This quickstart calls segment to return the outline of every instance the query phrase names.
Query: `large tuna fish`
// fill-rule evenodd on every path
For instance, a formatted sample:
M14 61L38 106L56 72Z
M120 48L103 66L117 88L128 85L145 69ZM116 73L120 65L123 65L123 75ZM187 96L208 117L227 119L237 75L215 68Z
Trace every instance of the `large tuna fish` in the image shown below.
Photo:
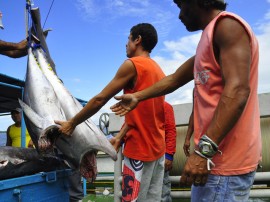
M82 107L78 101L68 92L64 86L51 69L42 51L39 49L34 52L38 59L39 67L37 64L31 50L29 50L29 57L24 98L27 105L21 102L21 105L25 113L27 118L26 122L31 136L36 136L37 141L33 138L34 143L39 150L46 148L52 144L55 144L58 149L65 155L68 162L73 168L79 168L83 176L88 179L94 179L97 173L96 168L96 151L100 150L110 155L116 161L116 152L104 135L90 119L78 126L71 137L58 134L58 130L54 123L54 120L65 120L70 118L76 114Z
M55 157L51 157L47 156L46 157L39 155L35 149L31 148L21 148L5 146L1 146L0 149L0 180L34 174L39 172L43 172L54 171L52 170L67 168L67 167L61 159Z
M40 151L39 145L41 144L40 140L46 140L45 132L48 131L44 129L50 128L54 125L54 121L55 117L66 119L64 112L61 107L60 103L51 85L44 75L39 67L30 47L28 51L28 63L26 77L24 92L23 103L20 99L19 102L26 116L25 118L27 127L37 150ZM59 139L63 139L62 137Z

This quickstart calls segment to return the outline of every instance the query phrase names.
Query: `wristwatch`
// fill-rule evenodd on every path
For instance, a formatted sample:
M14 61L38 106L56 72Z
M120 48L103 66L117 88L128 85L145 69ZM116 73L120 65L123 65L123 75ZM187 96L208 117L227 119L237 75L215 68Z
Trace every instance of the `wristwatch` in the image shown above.
M211 144L212 143L207 142L203 140L200 140L199 143L199 151L204 155L210 158L214 156L217 152L217 150L215 150Z

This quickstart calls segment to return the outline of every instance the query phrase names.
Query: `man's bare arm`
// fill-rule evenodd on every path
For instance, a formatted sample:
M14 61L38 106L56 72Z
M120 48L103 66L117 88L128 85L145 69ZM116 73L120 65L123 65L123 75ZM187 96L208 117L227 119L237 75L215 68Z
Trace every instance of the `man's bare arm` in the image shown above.
M194 56L189 59L176 70L176 72L164 78L150 87L142 91L141 91L134 93L135 97L140 101L155 97L156 97L168 94L176 90L180 87L186 84L190 81L193 80L193 69L195 56Z
M126 94L119 96L115 96L115 100L116 99L121 101L111 107L112 111L116 113L116 115L118 115L123 116L136 107L139 102L147 99L160 96L171 93L180 87L186 84L190 81L193 80L193 69L195 56L194 56L189 59L176 70L176 72L164 78L158 82L148 88L143 90L144 91L139 91L133 94Z
M0 40L0 54L5 55L9 57L15 58L22 57L26 55L27 55L27 44L28 44L27 40L22 40L21 42L17 43L7 42Z
M220 52L218 60L221 67L224 84L224 89L217 107L215 111L214 116L210 124L206 133L208 137L212 139L215 143L219 144L222 140L233 127L241 115L245 107L250 91L249 81L251 57L250 39L244 27L238 22L229 18L225 18L218 23L215 35L215 43L219 48Z
M26 54L27 56L27 50L13 50L9 51L0 51L0 54L3 55L13 58L17 58L24 57Z
M136 77L136 72L135 68L133 64L130 60L126 60L120 67L115 76L107 86L97 95L90 99L85 107L71 119L65 122L63 121L56 121L54 122L62 126L59 130L61 133L69 135L73 132L76 126L84 121L93 115L103 107L108 101L110 99L116 94L122 90L132 79Z

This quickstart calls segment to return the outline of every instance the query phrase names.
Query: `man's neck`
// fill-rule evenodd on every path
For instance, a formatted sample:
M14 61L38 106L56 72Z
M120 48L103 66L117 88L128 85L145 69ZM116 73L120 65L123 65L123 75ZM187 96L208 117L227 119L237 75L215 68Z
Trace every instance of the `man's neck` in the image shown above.
M21 123L15 123L16 128L17 127L21 127Z
M139 56L144 57L150 57L150 53L147 51L142 50L138 50L138 52L137 50L133 57Z
M201 21L202 26L202 30L204 30L207 25L220 13L223 11L221 10L215 10L217 9L210 11L205 11L205 12L202 17L201 20L202 18L202 23Z

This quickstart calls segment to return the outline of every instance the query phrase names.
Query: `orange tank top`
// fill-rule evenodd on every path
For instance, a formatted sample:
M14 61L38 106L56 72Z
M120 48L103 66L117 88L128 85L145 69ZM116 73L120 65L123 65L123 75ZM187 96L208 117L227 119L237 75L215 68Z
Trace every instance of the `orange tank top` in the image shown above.
M150 99L140 102L136 108L130 112L125 116L125 121L128 125L130 129L127 133L125 140L124 155L130 158L143 161L152 161L156 160L162 156L165 152L165 133L164 124L165 120L164 113L164 95L159 97ZM137 72L137 77L135 85L132 89L124 89L124 93L133 93L144 89L152 85L158 81L165 77L164 73L156 62L149 58L139 56L128 59L133 62Z
M260 120L258 97L257 93L258 81L258 65L259 53L258 42L249 25L241 18L235 14L223 11L211 21L204 30L197 48L194 69L194 80L195 84L194 93L194 134L195 144L198 144L199 139L206 131L213 117L214 112L219 101L223 88L223 84L220 67L215 58L213 50L213 34L216 23L219 18L230 17L242 24L242 25L246 30L250 38L251 53L250 80L249 79L251 91L250 95L244 110L239 120L233 128L220 143L219 147L223 154L222 155L216 154L213 159L215 166L210 173L220 175L235 175L244 174L256 170L258 164L261 159L261 143Z

